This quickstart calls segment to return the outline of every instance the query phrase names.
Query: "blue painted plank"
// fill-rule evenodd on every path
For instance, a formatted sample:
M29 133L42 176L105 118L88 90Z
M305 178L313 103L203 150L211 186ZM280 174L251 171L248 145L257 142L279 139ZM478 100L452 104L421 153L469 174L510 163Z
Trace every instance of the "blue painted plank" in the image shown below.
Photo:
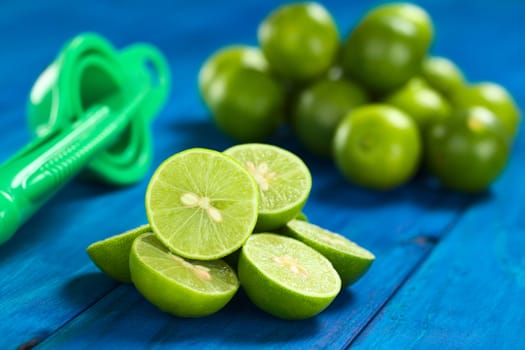
M525 213L522 162L525 156L525 139L516 146L516 155L506 175L496 184L491 200L477 205L465 214L454 228L436 248L418 271L363 332L354 344L356 349L426 349L450 348L461 349L525 349L525 338L522 333L525 326L525 253Z

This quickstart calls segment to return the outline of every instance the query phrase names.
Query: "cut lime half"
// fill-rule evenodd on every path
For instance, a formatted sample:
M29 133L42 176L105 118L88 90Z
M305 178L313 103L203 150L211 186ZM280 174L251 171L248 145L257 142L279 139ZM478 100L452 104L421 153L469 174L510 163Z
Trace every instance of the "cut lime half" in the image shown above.
M147 300L162 310L181 317L200 317L209 315L218 311L229 302L238 289L239 283L235 273L230 266L221 260L209 261L197 261L182 258L172 253L151 233L146 233L137 238L133 244L130 256L130 269L133 282L138 290Z
M147 188L145 201L147 216L153 231L161 242L178 255L191 259L212 260L226 256L241 247L253 230L257 219L258 197L257 185L248 171L232 158L217 151L195 148L175 154L162 163L154 173Z
M259 233L251 236L242 249L238 265L238 271L241 284L249 298L261 309L277 317L285 319L303 319L315 316L329 305L341 290L341 281L339 276L328 260L321 254L298 240L280 235L269 233Z
M322 228L311 223L299 220L292 220L283 228L283 233L291 237L298 239L316 250L325 256L332 264L341 277L343 287L349 286L363 276L369 268L375 259L375 256L369 251L353 242L341 235Z
M150 225L143 225L138 227L91 244L86 250L89 256L96 266L107 275L120 282L131 283L131 278L129 268L129 256L132 244L135 239L142 234L151 231Z
M249 170L258 184L260 197L259 215L256 226L256 232L271 231L284 225L299 214L305 204L311 190L312 182L310 171L302 160L291 152L277 146L255 143L234 146L226 150L225 153L235 158Z

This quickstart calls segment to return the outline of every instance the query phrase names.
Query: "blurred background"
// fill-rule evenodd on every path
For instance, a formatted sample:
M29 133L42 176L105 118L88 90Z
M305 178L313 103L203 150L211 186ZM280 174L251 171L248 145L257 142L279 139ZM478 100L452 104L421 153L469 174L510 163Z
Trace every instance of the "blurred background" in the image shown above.
M31 139L25 116L26 103L31 87L43 69L51 63L67 41L81 32L89 31L96 32L107 38L118 49L140 41L154 44L166 55L172 71L172 91L164 109L153 122L155 156L150 173L165 159L176 152L192 147L205 147L222 150L237 142L216 129L199 94L197 80L198 73L205 60L218 49L234 44L257 45L257 29L261 21L273 10L287 1L247 1L226 7L215 1L124 1L80 0L73 3L57 0L43 2L23 0L6 0L0 5L0 162L5 161ZM522 109L525 104L525 91L523 87L525 46L521 40L525 35L522 0L502 0L497 3L487 0L427 0L412 2L425 8L434 22L435 37L430 54L448 57L458 65L470 82L494 81L507 88ZM339 211L339 216L326 223L329 228L336 228L341 223L364 225L373 230L374 222L363 223L362 215L375 215L367 209L383 207L388 202L387 211L402 203L414 201L423 207L432 201L419 184L386 193L361 190L345 181L329 160L318 160L301 148L291 133L281 133L269 140L300 154L311 168L314 178L313 201L326 204L326 209L318 206L313 214L309 212L310 203L304 208L314 222L318 219L326 221L325 210L345 208L351 211ZM99 184L86 184L77 181L66 188L67 194L61 193L31 221L11 245L30 244L24 241L25 234L34 237L34 232L23 233L34 222L51 229L62 226L52 217L63 210L72 210L76 215L63 222L70 225L80 219L91 220L81 210L113 205L113 212L128 210L130 197L138 201L122 221L108 222L101 215L97 220L104 225L106 232L118 232L146 221L142 200L147 180L128 188L115 190ZM342 1L329 0L321 2L335 18L342 41L369 9L388 1ZM77 247L80 251L95 238L83 231L84 243ZM514 155L500 179L519 161ZM523 126L514 147L523 147ZM329 195L334 203L325 203ZM69 225L62 230L75 230Z
M172 69L173 81L172 97L168 103L169 113L163 113L162 118L183 118L188 115L206 118L206 111L200 99L197 88L197 75L200 67L209 54L226 45L236 43L257 44L257 26L268 13L284 1L245 1L226 12L221 10L221 3L216 1L122 1L82 0L71 2L56 0L47 1L5 0L0 5L0 128L7 123L18 124L22 130L26 125L24 117L26 98L33 83L42 70L50 63L66 41L82 31L94 31L106 37L119 48L137 41L150 42L159 47L167 56ZM448 57L457 63L470 81L495 81L503 85L512 93L519 105L525 105L525 92L521 82L525 73L525 66L522 62L525 48L516 38L522 38L525 31L522 0L504 0L496 2L485 0L472 0L460 1L450 0L434 1L412 1L425 8L433 18L435 29L435 39L430 52ZM335 18L342 40L367 10L386 1L342 1L328 0L322 2ZM10 145L0 148L0 161L5 160L11 150L23 144L22 134L10 134L1 136L0 145Z

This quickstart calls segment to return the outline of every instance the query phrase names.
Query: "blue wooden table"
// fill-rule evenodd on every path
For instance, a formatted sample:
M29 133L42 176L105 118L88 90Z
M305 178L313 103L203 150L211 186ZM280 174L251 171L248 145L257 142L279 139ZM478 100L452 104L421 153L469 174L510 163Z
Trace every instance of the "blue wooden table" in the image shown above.
M279 134L270 141L296 152L305 159L313 174L313 191L305 211L313 222L339 232L373 251L378 258L367 275L355 285L344 291L326 311L306 321L280 321L260 311L240 292L221 312L203 319L182 319L167 315L145 301L131 285L118 284L98 271L84 251L90 243L147 222L143 202L147 179L132 187L116 188L74 180L19 230L12 240L0 247L0 349L27 349L33 346L44 349L239 348L303 348L426 349L440 348L455 349L525 349L525 332L525 137L521 131L506 169L488 193L477 196L465 196L437 189L423 175L401 189L386 193L367 192L344 181L330 162L316 159L304 152L288 133ZM196 77L201 64L214 50L231 43L256 44L256 26L280 1L95 1L5 1L0 4L0 163L30 140L25 119L25 102L33 82L69 38L89 29L105 36L119 48L137 41L151 42L165 52L172 70L173 88L169 103L154 122L155 166L174 153L195 146L224 150L235 142L215 129L198 95ZM525 3L521 0L429 0L418 2L432 14L437 34L431 52L453 58L471 81L493 80L507 87L525 109ZM378 2L326 1L325 6L333 13L344 37L360 16Z

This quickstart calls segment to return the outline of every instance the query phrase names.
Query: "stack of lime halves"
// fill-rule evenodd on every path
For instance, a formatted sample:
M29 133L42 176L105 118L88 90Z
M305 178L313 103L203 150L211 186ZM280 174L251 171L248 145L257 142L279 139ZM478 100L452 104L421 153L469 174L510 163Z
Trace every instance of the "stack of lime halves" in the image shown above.
M257 34L259 47L235 44L224 47L214 53L203 63L199 76L200 91L216 125L229 136L241 142L262 142L286 122L304 148L319 156L331 157L341 174L355 184L372 189L387 190L406 184L423 166L445 186L463 192L477 192L485 190L505 168L520 121L520 112L511 94L502 86L493 82L470 83L456 64L448 58L436 56L430 53L434 35L434 27L430 14L415 4L399 2L379 5L362 16L341 41L337 24L327 8L314 1L280 5L259 23Z
M263 144L242 144L230 148L223 152L199 148L189 149L176 154L164 161L154 173L147 188L145 203L149 224L90 245L87 250L90 257L101 270L121 282L132 282L145 298L161 309L181 317L197 317L209 315L219 310L230 301L240 286L257 306L275 316L286 319L301 319L314 316L327 307L343 288L357 281L367 270L375 258L373 254L342 236L307 222L302 211L310 192L312 182L310 173L303 161L291 152L275 146Z

